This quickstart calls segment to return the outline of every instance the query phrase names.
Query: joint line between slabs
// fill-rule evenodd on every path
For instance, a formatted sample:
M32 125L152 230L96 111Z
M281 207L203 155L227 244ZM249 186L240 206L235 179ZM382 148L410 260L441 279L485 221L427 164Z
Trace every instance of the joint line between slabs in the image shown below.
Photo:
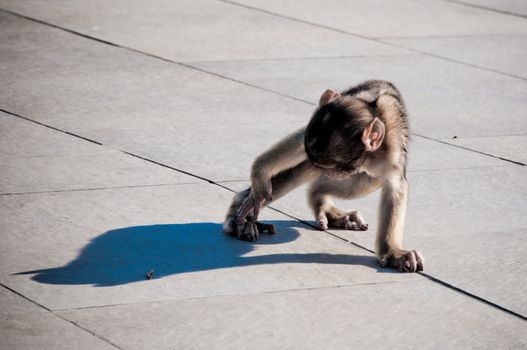
M203 64L226 63L234 63L243 62L247 63L254 62L261 62L292 61L317 60L337 60L348 59L365 58L376 57L374 58L382 57L380 58L389 57L408 57L421 56L424 54L418 53L412 53L405 54L389 54L367 55L361 54L353 55L331 56L314 56L292 57L260 58L262 59L257 58L251 59L252 58L242 59L229 59L207 60L199 60L185 61L181 63L186 64Z
M20 297L34 305L46 311L50 314L66 322L71 324L77 328L114 347L121 350L125 350L123 348L117 345L111 341L83 327L78 324L59 315L50 309L32 299L9 287L2 283L0 283L0 286L4 288L14 294Z
M78 138L82 139L91 143L98 144L96 145L102 146L103 144L99 142L77 134L57 128L41 122L23 116L9 111L2 108L0 108L0 111L9 115L28 121L39 125L48 128L52 130L72 136Z
M0 11L34 22L48 26L59 30L104 44L119 48L166 62L174 64L210 75L237 83L284 97L301 102L310 103L310 102L269 89L233 78L197 67L190 64L178 61L153 54L127 46L115 43L89 35L51 23L4 9L0 9Z
M438 55L428 52L406 47L392 43L383 41L378 39L340 29L305 20L295 17L278 13L252 6L243 4L230 0L216 0L218 1L240 7L285 19L301 23L319 28L324 29L359 38L381 44L428 56L467 66L517 79L527 82L527 78L504 72L484 67Z
M197 300L217 298L223 298L244 296L251 296L283 293L319 290L334 289L375 285L379 285L401 283L410 283L405 281L395 281L387 281L365 282L350 284L333 285L325 286L320 286L300 288L283 289L279 290L273 290L254 292L241 293L223 294L217 294L206 296L201 296L177 298L157 300L141 301L123 303L75 307L60 309L56 309L51 312L58 313L90 309L122 307L146 304L156 304Z
M53 130L59 132L96 144L100 146L105 146L101 142L67 131L63 130L18 114L8 111L0 107L0 111L12 116L17 117L22 119ZM466 147L449 143L441 140L415 133L410 134L432 141L459 148L468 151L473 152L518 165L527 166L524 163L501 157ZM110 148L115 149L125 154L165 167L210 183L213 183L221 187L228 188L216 182L180 169L166 165L144 157L131 153L127 151L106 146ZM301 100L303 102L312 105L316 105L313 103Z
M135 185L131 185L108 187L80 188L72 189L65 189L42 191L16 192L10 193L0 193L0 196L16 196L27 195L40 194L63 193L77 192L98 191L111 190L126 189L137 188L160 187L172 186L189 185L200 184L203 182L183 182L179 183L171 183L155 184Z
M518 165L522 166L526 166L526 164L521 162L512 160L507 158L496 156L489 153L484 152L463 146L454 144L441 140L426 136L420 134L412 133L414 135L428 140L433 141L454 147L473 152L494 158L498 159Z
M469 3L463 2L465 1L453 0L444 0L442 1L453 3L464 6L474 8L491 12L498 13L511 16L523 18L527 18L527 15L520 14L508 11L480 5Z

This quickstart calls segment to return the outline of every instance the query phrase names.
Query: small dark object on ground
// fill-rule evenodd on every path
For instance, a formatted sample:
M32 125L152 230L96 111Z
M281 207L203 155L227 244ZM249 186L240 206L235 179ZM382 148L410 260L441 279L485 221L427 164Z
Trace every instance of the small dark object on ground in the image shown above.
M457 136L453 136L453 139L457 139Z
M150 271L146 273L146 278L147 280L151 280L153 278L154 270L150 270Z

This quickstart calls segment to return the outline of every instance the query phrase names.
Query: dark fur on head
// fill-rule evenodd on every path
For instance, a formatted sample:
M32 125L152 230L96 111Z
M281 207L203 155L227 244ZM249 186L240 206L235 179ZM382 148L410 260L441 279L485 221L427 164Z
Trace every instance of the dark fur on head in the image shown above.
M352 171L361 165L365 156L365 147L361 139L364 129L377 116L372 104L350 96L342 96L317 109L306 129L305 136L305 150L310 160L317 166L324 169L331 169L347 171Z

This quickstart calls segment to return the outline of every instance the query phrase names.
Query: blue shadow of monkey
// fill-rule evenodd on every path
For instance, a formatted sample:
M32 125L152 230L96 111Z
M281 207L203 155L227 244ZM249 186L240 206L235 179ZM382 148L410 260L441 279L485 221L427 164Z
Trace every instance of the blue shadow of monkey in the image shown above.
M274 221L278 231L276 235L263 234L259 240L253 243L234 239L221 233L221 225L217 223L208 223L168 224L122 228L109 231L95 238L83 248L76 259L61 267L15 273L16 275L33 274L32 280L45 284L110 286L119 285L145 280L147 271L154 270L154 279L170 275L208 270L252 265L290 263L311 263L365 265L377 270L378 264L374 256L359 256L343 254L308 253L275 254L256 256L243 256L259 245L280 244L293 241L300 235L294 227L302 227L298 221Z

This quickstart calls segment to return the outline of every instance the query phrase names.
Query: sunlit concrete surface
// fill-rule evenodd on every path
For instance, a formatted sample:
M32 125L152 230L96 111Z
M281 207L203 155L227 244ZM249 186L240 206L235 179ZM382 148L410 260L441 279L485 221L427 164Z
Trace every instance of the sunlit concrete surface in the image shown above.
M186 0L118 1L0 0L0 279L0 349L527 349L527 7L523 1L462 0L340 1ZM233 193L247 187L252 159L281 138L307 123L325 88L343 89L367 79L387 79L399 87L407 103L412 131L408 173L410 190L404 246L421 251L426 259L424 273L406 274L380 267L372 252L379 194L353 201L336 201L340 207L360 209L370 225L369 231L315 230L303 185L262 212L262 220L275 224L278 232L250 244L221 234L221 224Z

